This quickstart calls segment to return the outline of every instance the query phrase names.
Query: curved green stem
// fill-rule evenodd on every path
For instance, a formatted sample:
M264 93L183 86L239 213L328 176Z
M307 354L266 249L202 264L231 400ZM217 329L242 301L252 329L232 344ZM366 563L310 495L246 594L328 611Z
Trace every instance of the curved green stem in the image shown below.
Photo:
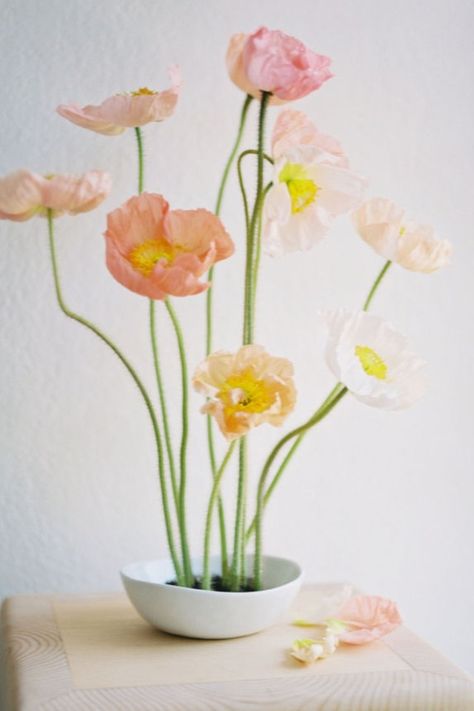
M154 435L157 453L159 479L168 545L173 562L178 584L182 585L184 581L180 563L176 550L168 501L163 451L160 432L158 423L151 400L140 378L131 364L112 341L97 326L68 308L63 298L57 261L52 211L48 209L48 228L50 253L56 296L59 307L66 316L83 325L101 339L116 355L128 371L139 391L143 399L150 417Z
M255 239L263 196L263 190L264 170L263 172L264 158L265 118L269 100L271 95L269 92L262 92L259 115L258 124L257 169L257 176L256 197L247 235L245 278L244 313L243 326L243 345L252 343L254 334L254 329L252 309L252 292L254 261Z
M250 226L250 213L248 200L245 188L245 185L242 170L242 162L245 157L249 155L254 155L258 154L258 151L254 149L250 149L242 152L239 156L237 163L238 180L244 206L246 228L247 234ZM274 161L271 157L264 153L264 159L273 165Z
M207 510L205 530L204 545L203 574L202 585L202 589L209 590L211 586L210 563L210 552L212 525L212 518L214 509L219 493L221 481L226 468L236 444L236 439L230 445L224 458L213 480L213 484Z
M164 435L171 478L173 496L177 515L179 518L179 489L177 479L172 443L167 410L165 390L161 371L156 333L155 302L150 298L149 305L149 317L150 333L153 357L156 378L158 389L163 425Z
M138 158L138 194L141 194L143 190L144 180L144 160L143 139L142 132L140 127L135 127L135 133L137 142Z
M267 184L264 190L258 216L258 220L256 244L254 267L253 268L252 282L251 305L252 320L255 321L256 299L261 253L261 249L263 208L265 199L268 192L273 185L273 181Z
M221 209L224 193L231 167L236 156L241 142L246 122L248 111L253 97L247 94L242 109L236 138L230 154L225 165L218 192L215 209L215 214L219 217ZM212 290L214 269L212 266L208 273L208 279L210 286L206 295L206 355L209 355L212 349L212 304Z
M270 469L281 448L288 442L313 427L326 417L329 413L347 393L347 387L340 388L339 382L336 387L338 390L337 394L331 399L328 398L326 406L319 408L316 412L307 422L291 431L278 442L273 449L267 459L262 470L258 485L255 536L254 582L255 590L261 589L262 577L262 527L265 485L267 477Z
M179 523L183 560L184 575L186 580L186 584L191 587L194 583L194 577L192 572L188 541L187 538L186 503L187 467L187 449L189 429L188 402L188 375L187 362L183 336L181 327L177 316L169 299L165 299L165 305L171 320L176 336L178 347L181 369L182 399L182 432L180 450L180 470L179 493Z
M297 438L290 449L273 478L269 486L264 495L263 502L264 508L267 505L288 464L304 438L308 430L304 430ZM363 310L368 310L379 287L392 262L387 261L375 280L364 303ZM247 541L255 531L256 523L255 516L252 522L246 533ZM327 405L337 392L337 386L326 399L319 409ZM339 390L344 386L339 383Z
M388 260L378 275L372 286L363 306L363 311L368 311L369 308L377 290L380 284L391 265L392 264L391 260Z
M237 135L233 146L224 168L223 174L220 183L215 208L215 215L220 216L223 198L231 167L237 154L242 138L250 105L253 99L252 95L246 95L241 112ZM213 336L213 289L214 267L208 271L208 280L210 284L206 296L206 356L211 353ZM219 497L218 505L222 571L222 578L227 577L228 567L227 539L224 506L221 498ZM207 414L206 419L208 449L212 475L215 480L217 473L213 425L212 418Z
M279 467L264 495L263 502L264 508L268 503L274 490L278 484L286 468L305 436L308 430L306 430L297 436L297 437ZM338 383L331 391L328 396L319 407L317 412L328 406L330 402L335 398L344 387L342 384ZM246 532L246 540L249 540L252 535L254 534L256 525L256 515Z

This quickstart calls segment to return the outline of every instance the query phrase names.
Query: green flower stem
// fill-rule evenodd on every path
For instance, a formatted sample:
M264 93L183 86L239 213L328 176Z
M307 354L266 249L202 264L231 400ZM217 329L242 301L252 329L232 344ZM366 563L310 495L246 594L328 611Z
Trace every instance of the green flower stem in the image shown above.
M264 496L266 480L270 469L281 448L292 439L313 427L326 417L329 413L347 393L347 387L340 388L339 382L335 387L334 392L338 389L337 393L332 399L328 398L326 406L319 408L316 412L307 422L291 431L278 442L273 449L267 459L262 470L258 485L255 536L254 582L255 590L261 589L263 568L262 563L262 526L263 518Z
M242 138L250 105L253 99L252 95L246 95L241 112L237 135L230 154L226 163L219 187L215 210L215 214L219 217L221 209L225 188L227 184L229 173L238 151ZM208 271L209 288L206 295L206 356L210 354L212 349L213 323L213 286L214 266ZM218 504L219 525L222 569L222 577L226 578L228 570L227 538L224 506L221 497L219 497ZM212 473L214 480L217 474L217 467L215 451L213 424L211 416L207 414L206 419L208 450Z
M272 181L264 188L263 196L260 207L258 217L257 236L256 243L255 258L253 270L252 281L251 304L252 320L255 320L256 299L261 253L261 238L262 228L263 208L265 199L268 192L273 185Z
M363 311L368 311L371 304L373 298L382 280L392 264L391 260L388 260L378 275L372 286L363 306Z
M252 309L252 291L256 234L261 206L263 200L264 160L264 154L265 122L266 112L271 94L268 92L262 92L258 123L257 169L257 177L256 196L247 236L245 278L244 313L243 336L243 345L253 343L254 328Z
M212 518L215 505L219 495L220 485L224 473L235 447L236 439L230 445L224 458L213 480L213 484L207 510L205 530L202 589L209 590L211 586L210 563L210 552L212 525Z
M142 132L140 127L135 127L135 133L137 142L138 158L138 194L141 194L143 192L144 180L144 160L143 139Z
M150 417L154 434L158 461L158 469L162 500L168 545L172 559L178 584L185 584L175 544L169 508L165 472L163 449L159 427L151 400L143 384L134 368L114 343L94 324L69 309L66 305L62 295L56 251L52 210L48 210L48 228L50 253L56 296L59 307L66 316L81 324L95 334L112 350L126 368L136 385L143 399Z
M238 179L241 192L243 200L245 216L246 228L248 234L250 223L250 214L248 200L245 188L244 180L242 170L242 162L245 157L249 155L254 155L258 154L258 151L254 149L250 149L245 151L240 154L237 163ZM271 157L264 153L264 159L273 165L275 163Z
M238 151L242 138L246 122L248 111L253 97L247 94L242 108L237 135L233 147L226 163L219 187L218 192L215 209L215 215L220 215L224 193L231 168ZM213 322L212 317L212 288L214 268L212 266L208 273L208 279L210 286L206 295L206 355L209 355L212 349Z
M247 439L245 436L240 438L239 445L239 472L237 492L237 497L234 532L233 554L230 581L230 586L232 591L239 591L240 587L242 567L242 553L245 542L243 539L245 538L245 524L244 520L246 505L247 481L248 474L247 457L248 453L247 446Z
M271 496L292 457L305 437L307 430L298 435L298 436L283 460L272 480L264 495L263 502L265 508ZM344 387L342 384L338 383L331 391L328 396L320 406L317 412L327 407L333 398L337 396L340 390ZM255 532L256 522L256 517L254 517L252 523L248 528L246 534L246 540L248 541Z
M169 315L176 335L178 347L181 369L182 399L182 431L180 453L179 508L178 506L179 523L183 560L184 575L187 587L192 587L194 583L194 577L192 572L188 541L187 538L186 503L187 467L187 448L189 428L189 421L188 412L189 406L188 399L188 373L186 355L182 330L178 319L170 300L166 298L165 305Z
M307 430L299 435L288 452L265 493L263 502L265 508L268 503L270 498L289 462L306 435ZM387 261L374 282L371 288L368 296L364 304L363 310L367 311L381 283L392 262ZM256 520L255 516L252 522L246 533L247 540L255 533ZM320 407L321 408L326 406L334 396L338 394L337 386ZM343 387L340 383L339 389Z
M156 333L155 303L151 298L149 301L149 317L150 333L153 357L155 371L159 395L165 441L171 478L173 496L177 515L179 519L179 489L177 480L175 463L172 444L169 424L164 385L161 371Z

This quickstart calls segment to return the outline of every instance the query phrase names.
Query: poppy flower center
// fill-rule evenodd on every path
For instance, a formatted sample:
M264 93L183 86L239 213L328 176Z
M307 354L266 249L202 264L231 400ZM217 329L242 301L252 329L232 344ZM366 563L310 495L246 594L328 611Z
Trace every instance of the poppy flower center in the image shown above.
M128 255L128 260L134 269L142 274L146 277L150 276L156 264L160 262L167 266L173 261L180 249L170 244L162 239L150 239L138 245L132 249Z
M304 165L293 163L286 163L280 172L279 177L279 181L286 184L290 196L291 204L291 209L293 214L303 211L308 206L314 202L320 187L310 178L307 170Z
M217 395L224 404L227 415L239 412L260 413L268 409L272 403L272 397L264 381L257 379L253 373L249 370L229 376L223 384Z
M381 380L387 379L387 365L379 354L368 346L357 345L355 348L355 353L358 358L363 369L367 374Z
M130 93L131 96L143 96L154 95L158 93L157 91L152 90L147 87L143 87L131 92Z

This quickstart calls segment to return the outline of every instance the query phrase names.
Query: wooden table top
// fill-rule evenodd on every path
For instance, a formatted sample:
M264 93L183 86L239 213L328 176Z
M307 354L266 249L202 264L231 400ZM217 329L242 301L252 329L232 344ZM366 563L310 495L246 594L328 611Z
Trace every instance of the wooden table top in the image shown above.
M474 681L403 626L382 640L362 647L342 645L332 657L309 666L301 666L288 655L292 640L312 631L299 630L290 624L295 615L310 609L312 599L329 586L305 586L296 604L295 612L267 631L237 640L187 640L154 630L141 620L123 594L79 596L16 596L5 601L2 611L2 631L5 649L3 664L5 711L82 711L187 710L194 711L272 709L286 711L474 711Z

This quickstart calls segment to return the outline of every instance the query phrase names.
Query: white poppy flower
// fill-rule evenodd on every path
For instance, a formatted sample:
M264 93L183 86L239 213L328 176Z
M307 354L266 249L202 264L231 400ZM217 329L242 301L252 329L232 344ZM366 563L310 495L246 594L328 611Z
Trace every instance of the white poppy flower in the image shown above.
M426 389L425 370L425 362L409 350L406 339L387 322L376 316L365 312L351 313L341 309L322 313L329 331L325 355L327 364L334 374L358 400L366 404L388 410L402 409L409 406L421 397Z
M353 214L353 223L360 236L380 255L386 259L397 263L408 270L426 273L434 272L448 264L452 253L452 246L448 241L438 239L432 227L425 225L420 225L406 219L404 211L391 201L384 198L373 198L360 206Z
M273 183L265 200L263 218L263 240L266 252L273 255L299 250L307 250L323 238L328 231L335 216L349 211L361 202L366 185L366 180L347 169L347 161L337 141L318 132L311 122L301 112L283 111L274 129L273 144L275 165Z

